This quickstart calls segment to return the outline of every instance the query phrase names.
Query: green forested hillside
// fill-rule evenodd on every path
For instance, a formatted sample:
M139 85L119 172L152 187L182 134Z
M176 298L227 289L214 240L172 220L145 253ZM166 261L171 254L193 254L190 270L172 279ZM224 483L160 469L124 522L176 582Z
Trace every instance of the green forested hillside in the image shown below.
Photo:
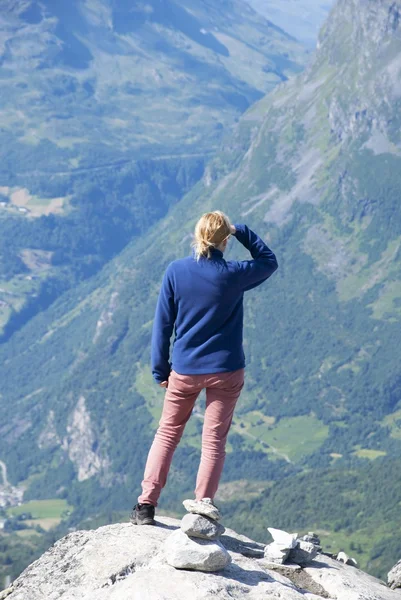
M399 524L399 508L401 500L400 469L399 459L388 460L383 458L361 465L354 464L350 469L313 469L294 477L288 477L260 491L234 500L227 498L225 512L236 528L261 541L266 541L266 527L271 525L290 531L305 532L313 530L319 534L324 551L337 553L342 550L355 557L360 567L385 580L389 569L401 554L401 545L397 531ZM256 515L254 519L249 519L249 513ZM222 494L228 493L223 487Z
M25 0L3 0L0 12L0 335L2 341L62 293L95 272L130 241L163 216L170 205L183 196L202 175L204 164L216 149L224 133L250 104L304 66L307 54L298 42L250 9L242 0L231 0L220 5L206 0L177 3L173 0L129 4L123 1L95 0L90 3Z
M203 211L220 207L236 222L246 222L267 240L279 259L279 270L265 285L250 292L246 304L245 353L247 360L246 382L234 422L221 493L234 522L243 523L243 501L253 501L259 523L263 513L271 526L323 529L333 547L363 544L360 562L381 577L398 560L399 496L398 461L401 449L401 384L398 355L401 336L400 227L399 198L401 169L399 115L399 71L401 64L400 3L387 0L339 0L321 35L316 60L304 74L283 85L248 111L200 181L146 236L129 245L95 277L67 293L10 339L1 352L0 458L7 463L10 482L26 486L25 498L63 497L74 507L73 520L127 508L138 493L144 463L161 408L163 393L150 379L149 346L153 315L162 274L169 262L188 253L193 226ZM177 452L162 507L177 512L183 496L192 492L199 454L202 402ZM227 257L246 256L232 239Z

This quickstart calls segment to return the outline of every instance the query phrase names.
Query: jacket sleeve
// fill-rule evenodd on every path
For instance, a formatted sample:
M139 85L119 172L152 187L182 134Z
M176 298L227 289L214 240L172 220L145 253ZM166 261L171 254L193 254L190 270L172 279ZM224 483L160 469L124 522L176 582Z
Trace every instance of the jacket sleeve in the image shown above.
M163 277L161 288L158 298L152 331L151 352L151 362L152 374L156 382L160 383L167 380L170 374L171 366L169 360L170 340L173 330L176 317L173 282L172 281L170 269L168 267Z
M256 287L266 280L277 270L278 266L277 260L275 255L269 248L261 238L246 225L242 224L235 224L236 231L235 236L251 253L253 260L237 261L236 265L238 272L239 284L243 291L247 291Z

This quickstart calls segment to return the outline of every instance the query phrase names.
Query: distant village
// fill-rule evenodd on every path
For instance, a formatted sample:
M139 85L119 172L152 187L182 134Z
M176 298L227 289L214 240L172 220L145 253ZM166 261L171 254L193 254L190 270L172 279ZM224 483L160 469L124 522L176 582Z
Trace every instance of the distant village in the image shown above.
M24 489L21 487L16 487L10 484L7 478L7 469L4 462L0 460L0 470L2 477L2 484L0 484L0 530L4 530L7 525L7 519L5 515L5 509L9 507L18 506L22 504Z
M5 508L12 506L19 506L22 502L24 490L22 489L10 486L0 486L0 509Z

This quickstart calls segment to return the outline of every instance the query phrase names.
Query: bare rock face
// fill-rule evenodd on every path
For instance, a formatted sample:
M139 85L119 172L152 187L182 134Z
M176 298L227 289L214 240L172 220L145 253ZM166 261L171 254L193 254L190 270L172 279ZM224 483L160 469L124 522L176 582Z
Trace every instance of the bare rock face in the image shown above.
M232 560L230 555L221 543L217 540L196 539L189 537L180 529L173 532L167 539L164 546L166 559L169 565L179 569L189 569L209 572L218 571L224 569Z
M285 565L277 565L275 569L271 569L264 558L253 558L248 555L252 550L260 555L264 546L228 529L220 539L230 555L231 562L221 571L209 573L176 569L168 564L165 555L165 543L173 531L188 538L180 529L180 520L158 517L156 526L135 526L128 523L109 525L96 530L73 532L57 542L14 581L6 600L181 600L185 598L193 600L208 600L214 598L222 600L319 600L326 598L341 600L400 600L399 592L388 589L384 583L354 568L319 553L310 567L292 569Z
M388 584L391 588L392 589L401 588L401 561L400 559L389 572L388 575Z
M279 564L284 564L288 557L289 553L289 549L280 547L279 545L273 542L265 547L264 556L267 561L272 563Z
M225 527L218 522L207 517L200 515L189 513L184 516L181 522L181 529L187 536L212 540L218 539L225 531Z
M317 546L311 542L303 540L297 540L297 543L295 547L291 549L288 556L288 560L299 565L304 566L310 564L317 555L318 553Z
M284 549L288 549L289 550L293 548L297 545L297 533L287 533L286 531L277 529L276 528L268 527L268 530L272 536L275 544L276 544Z
M96 475L106 471L109 465L109 461L107 457L101 455L93 450L94 443L96 438L90 414L87 408L85 397L81 395L74 410L70 416L66 429L67 434L63 441L62 448L67 451L70 459L76 468L78 481L84 481Z

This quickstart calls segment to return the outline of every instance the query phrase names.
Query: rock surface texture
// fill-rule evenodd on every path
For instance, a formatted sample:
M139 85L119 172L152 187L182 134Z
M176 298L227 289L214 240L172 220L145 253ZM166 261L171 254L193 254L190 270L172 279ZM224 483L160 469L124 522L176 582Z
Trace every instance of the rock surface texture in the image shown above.
M183 504L186 510L190 513L201 515L208 517L214 520L219 520L221 517L220 513L217 507L213 504L211 500L207 498L200 501L190 499L184 500Z
M388 575L388 584L392 589L401 588L401 561L400 559L389 572Z
M298 533L288 533L282 530L269 527L268 530L273 538L273 542L267 545L264 550L264 556L267 561L274 564L283 564L287 562L301 566L305 566L311 563L318 553L322 550L319 539L312 531L301 539L297 539Z
M181 529L187 536L213 540L219 538L225 531L224 526L214 520L209 519L201 515L191 513L184 516L181 522Z
M277 565L272 570L263 557L264 546L227 529L221 540L229 553L232 561L223 571L212 573L179 570L167 564L164 552L164 543L175 529L181 534L179 520L163 517L157 517L157 526L138 527L127 523L106 526L92 531L79 531L71 533L59 541L23 572L13 584L8 600L179 600L186 598L193 600L227 600L248 598L246 600L319 600L324 597L339 600L400 600L400 593L387 588L384 583L352 567L345 565L322 554L318 554L312 565L304 569L298 566ZM252 553L263 558L250 558Z
M167 560L169 565L181 569L190 569L204 571L217 571L225 568L231 561L231 556L218 540L209 540L190 537L184 533L180 528L171 534L167 539L164 546Z

